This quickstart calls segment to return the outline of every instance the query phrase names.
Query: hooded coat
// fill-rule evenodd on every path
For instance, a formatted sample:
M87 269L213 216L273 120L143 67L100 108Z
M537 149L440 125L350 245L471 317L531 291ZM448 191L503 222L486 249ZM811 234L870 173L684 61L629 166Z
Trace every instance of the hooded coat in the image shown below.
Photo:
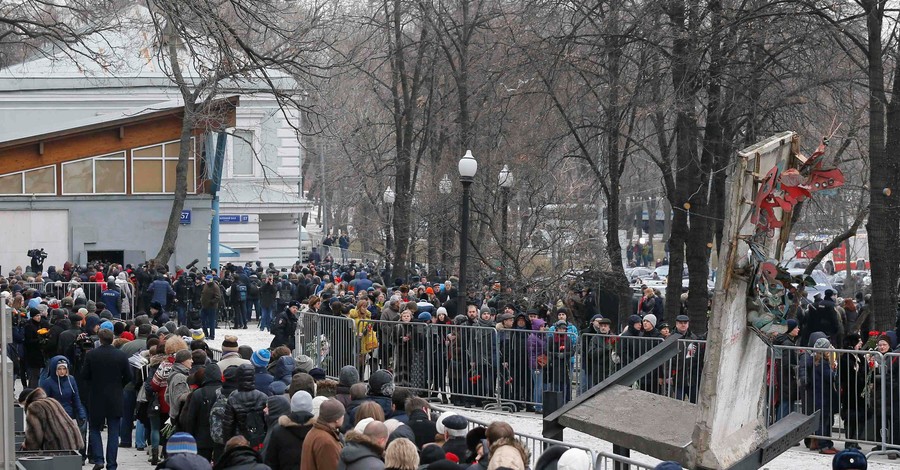
M72 420L58 401L47 396L43 389L37 388L25 400L26 423L25 440L22 448L28 450L78 450L84 448L84 442L80 431L76 423Z
M48 397L55 399L61 404L70 418L78 420L87 420L87 412L80 398L78 386L74 377L69 374L64 377L60 377L56 375L56 370L60 361L64 361L68 362L65 356L58 355L51 358L47 371L49 375L42 378L40 382L40 387L44 390Z
M353 287L355 292L367 291L371 287L373 286L373 281L369 280L366 271L361 271L356 275L356 279L350 282L351 287Z
M268 468L262 461L262 459L256 451L248 447L242 446L235 447L225 452L213 468L216 470L268 470Z
M298 411L280 417L270 436L268 445L264 450L264 462L274 470L296 470L301 466L303 442L313 425L315 419L310 412Z
M384 462L382 459L384 449L376 442L364 434L356 431L352 431L346 435L344 447L341 451L338 466L338 470L375 470L384 469Z
M269 364L267 368L268 372L272 375L273 381L276 380L283 382L286 386L290 386L292 377L296 367L296 362L292 356L282 356L274 362Z
M255 372L252 365L245 364L238 367L237 374L237 390L232 393L227 400L225 416L223 420L224 435L227 439L240 434L249 440L253 446L261 444L265 434L265 429L259 430L249 429L248 425L257 418L264 423L264 410L267 404L267 394L255 389ZM254 435L259 436L260 430L262 435L258 443L254 441ZM255 414L254 419L249 416Z
M255 374L254 379L255 385L257 390L264 392L268 396L274 395L271 389L271 385L274 379L273 375L269 373L265 367L255 367Z
M185 420L188 424L186 431L193 435L197 443L198 449L213 449L215 444L211 438L210 423L210 414L216 399L216 391L222 388L222 373L218 365L213 362L205 366L204 380L200 387L192 392L192 397L183 413L186 413Z

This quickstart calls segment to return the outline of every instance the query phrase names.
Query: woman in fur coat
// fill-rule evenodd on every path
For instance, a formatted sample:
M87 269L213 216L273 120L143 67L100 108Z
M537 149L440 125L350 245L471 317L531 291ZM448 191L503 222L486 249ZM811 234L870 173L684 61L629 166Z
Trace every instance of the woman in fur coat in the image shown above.
M23 450L71 450L76 451L84 447L84 441L76 423L67 413L59 401L48 397L44 390L38 387L25 396L23 405L26 416L26 431L25 440L22 446Z

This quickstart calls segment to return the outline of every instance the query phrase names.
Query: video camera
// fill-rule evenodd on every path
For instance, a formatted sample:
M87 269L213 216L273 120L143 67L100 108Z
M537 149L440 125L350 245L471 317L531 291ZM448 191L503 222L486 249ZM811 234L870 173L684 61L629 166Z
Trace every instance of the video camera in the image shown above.
M31 270L35 273L39 273L43 271L43 262L48 256L46 252L43 248L38 249L34 249L28 250L27 254L31 259Z
M33 259L38 259L41 261L45 260L48 256L46 252L42 247L38 249L32 249L27 251L27 256Z

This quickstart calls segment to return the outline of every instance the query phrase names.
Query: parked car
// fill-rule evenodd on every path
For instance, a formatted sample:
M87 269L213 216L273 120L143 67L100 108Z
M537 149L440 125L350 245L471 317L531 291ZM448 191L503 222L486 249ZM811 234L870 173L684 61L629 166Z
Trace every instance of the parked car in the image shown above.
M815 270L809 275L817 283L813 286L806 286L806 290L808 299L811 300L818 294L820 297L824 297L824 292L829 289L834 290L834 288L828 280L826 275L823 271ZM802 268L792 268L787 271L792 277L797 276L803 276L805 270Z

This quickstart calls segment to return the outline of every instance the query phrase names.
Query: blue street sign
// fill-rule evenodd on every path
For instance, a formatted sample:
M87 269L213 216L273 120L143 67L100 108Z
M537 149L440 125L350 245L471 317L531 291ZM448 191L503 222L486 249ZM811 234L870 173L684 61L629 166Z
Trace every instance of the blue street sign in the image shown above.
M189 210L182 210L181 214L180 223L180 224L185 225L190 225L191 223L191 217L192 215L191 210L187 209Z
M249 223L249 215L219 215L219 224L228 224Z

